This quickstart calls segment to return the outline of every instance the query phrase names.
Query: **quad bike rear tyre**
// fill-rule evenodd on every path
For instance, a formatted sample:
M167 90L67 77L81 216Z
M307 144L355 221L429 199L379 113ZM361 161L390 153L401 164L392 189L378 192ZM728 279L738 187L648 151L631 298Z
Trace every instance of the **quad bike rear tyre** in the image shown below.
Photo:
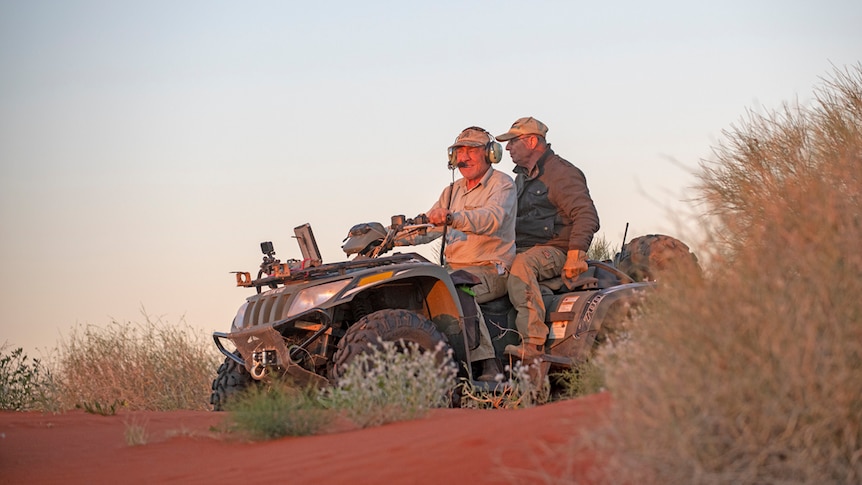
M637 281L659 281L663 275L677 278L700 278L701 272L696 256L691 252L688 246L676 238L659 234L651 234L632 239L618 256L617 267Z
M231 397L257 383L246 370L245 367L239 364L230 358L226 358L224 362L218 367L217 375L212 384L212 390L210 401L214 411L224 411L226 404Z
M380 340L387 342L395 342L414 343L418 345L420 351L434 351L442 342L442 349L438 352L439 364L450 357L450 346L445 335L439 331L433 323L425 317L406 310L381 310L368 315L349 328L339 343L333 358L333 364L329 371L331 382L337 382L345 366L356 359L360 355L381 347Z

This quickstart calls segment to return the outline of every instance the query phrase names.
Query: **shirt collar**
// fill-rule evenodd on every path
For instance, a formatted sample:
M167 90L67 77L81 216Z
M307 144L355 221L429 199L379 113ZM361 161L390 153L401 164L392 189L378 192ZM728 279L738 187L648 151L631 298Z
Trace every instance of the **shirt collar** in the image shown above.
M494 169L492 165L486 172L483 176L480 181L476 186L471 189L467 190L467 192L474 190L479 187L487 185L489 180L493 174ZM467 180L464 178L462 178L461 181L466 190L467 184Z

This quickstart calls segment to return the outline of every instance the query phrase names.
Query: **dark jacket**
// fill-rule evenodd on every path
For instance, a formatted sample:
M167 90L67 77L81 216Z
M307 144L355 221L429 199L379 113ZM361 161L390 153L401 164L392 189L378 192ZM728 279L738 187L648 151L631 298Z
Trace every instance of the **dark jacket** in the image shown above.
M569 162L555 154L549 144L547 150L539 159L531 174L526 174L522 167L515 167L518 202L516 224L516 247L518 252L537 245L548 245L557 247L565 251L577 249L587 252L591 243L593 236L599 229L599 217L589 193L584 173Z

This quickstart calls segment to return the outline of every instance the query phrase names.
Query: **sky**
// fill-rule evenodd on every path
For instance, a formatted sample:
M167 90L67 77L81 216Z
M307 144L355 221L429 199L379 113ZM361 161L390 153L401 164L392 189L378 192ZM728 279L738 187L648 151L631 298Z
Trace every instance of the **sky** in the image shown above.
M309 222L326 263L345 260L340 245L351 225L426 212L453 176L446 166L446 149L462 129L475 124L500 135L519 117L534 116L550 127L547 138L557 153L584 170L601 219L600 235L618 248L628 222L628 238L653 233L696 235L692 189L699 164L749 112L770 113L786 102L805 104L835 67L854 66L862 60L862 2L848 0L684 1L433 1L299 2L0 0L0 301L0 344L38 354L56 347L75 328L152 320L187 325L204 334L226 330L250 290L236 287L232 271L256 271L261 259L260 241L272 241L281 260L301 257L292 228ZM513 165L507 153L495 168L510 174Z

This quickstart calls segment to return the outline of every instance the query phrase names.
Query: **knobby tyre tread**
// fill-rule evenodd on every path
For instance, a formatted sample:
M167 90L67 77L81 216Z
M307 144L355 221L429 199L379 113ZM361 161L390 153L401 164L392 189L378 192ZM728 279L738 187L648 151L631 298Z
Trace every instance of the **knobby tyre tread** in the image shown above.
M381 310L368 315L349 328L345 335L339 343L338 348L333 357L333 364L330 370L330 378L334 383L338 378L345 365L351 362L359 355L381 347L379 339L388 342L397 342L401 340L414 343L419 346L420 351L433 351L441 341L445 344L439 358L447 358L449 347L448 340L444 334L440 332L432 322L423 316L406 310Z
M254 379L250 375L243 366L227 357L224 362L218 368L217 375L212 384L212 390L210 401L214 411L224 411L227 403L231 397L247 388L255 383Z
M673 237L660 234L650 234L635 238L625 245L618 268L630 276L636 281L658 281L664 275L678 278L683 277L700 278L701 272L697 258L685 243Z

